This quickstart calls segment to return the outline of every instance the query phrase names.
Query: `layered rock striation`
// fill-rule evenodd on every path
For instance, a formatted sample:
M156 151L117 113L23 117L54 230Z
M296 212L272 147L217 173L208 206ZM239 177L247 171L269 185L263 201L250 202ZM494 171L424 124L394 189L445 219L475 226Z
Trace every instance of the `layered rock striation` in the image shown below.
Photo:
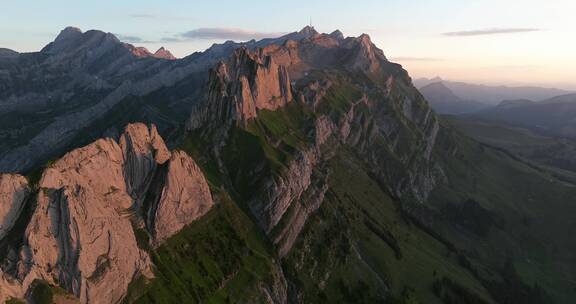
M206 180L195 162L186 154L179 151L169 152L153 125L133 124L127 126L119 141L107 138L70 152L46 169L39 183L35 209L25 230L17 272L11 279L3 283L16 293L7 295L21 298L35 280L42 280L61 287L78 297L82 303L118 303L125 296L129 283L139 275L153 277L151 260L137 239L134 229L146 229L150 235L152 245L157 245L208 211L214 204ZM16 209L29 193L24 176L1 175L2 205L10 203ZM3 227L9 228L15 216L6 215L3 219ZM154 178L161 170L166 170L164 179ZM160 192L158 196L153 195L152 190ZM147 205L142 204L148 195Z
M208 94L205 101L197 105L193 111L190 121L190 127L194 129L207 123L224 124L233 121L240 123L244 123L248 120L257 116L257 110L275 110L284 106L292 100L290 77L285 66L277 64L274 58L261 52L252 52L243 47L234 52L232 56L226 63L220 62L216 68L210 70Z
M22 176L13 174L0 174L0 240L2 240L11 229L20 215L24 207L24 205L31 191L28 185L28 181Z
M314 113L309 120L312 127L302 131L312 137L312 141L291 152L292 156L280 174L271 174L253 192L248 204L259 225L277 244L281 255L288 252L310 214L319 207L327 190L329 175L324 165L340 147L348 146L361 155L370 171L392 195L423 203L441 175L441 170L430 156L439 127L436 117L424 99L413 86L407 73L402 67L387 60L382 51L375 46L367 35L344 38L341 33L319 34L308 29L299 40L285 39L280 43L253 50L242 48L236 51L230 59L220 63L211 71L204 98L194 107L189 122L189 128L207 134L211 130L226 128L244 128L249 132L260 125L259 111L280 111L292 103L309 109ZM217 159L222 153L218 150L224 146L229 132L223 131L214 140ZM269 135L265 129L263 139L278 149L283 145L282 140Z

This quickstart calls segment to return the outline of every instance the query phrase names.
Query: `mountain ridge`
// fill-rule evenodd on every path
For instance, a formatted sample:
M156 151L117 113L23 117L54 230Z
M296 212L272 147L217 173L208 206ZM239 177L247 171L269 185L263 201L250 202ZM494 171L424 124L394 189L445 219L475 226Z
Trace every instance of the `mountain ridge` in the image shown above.
M488 107L488 105L475 101L468 100L464 100L457 96L447 87L441 81L432 83L420 88L419 90L427 100L435 111L441 114L461 114L475 112L484 108Z
M495 105L503 100L528 99L537 101L546 99L561 95L572 93L572 91L553 88L549 88L532 86L499 86L467 83L458 81L445 80L439 77L430 79L422 78L413 79L415 84L419 89L433 82L441 81L458 96L467 100L473 100L491 105Z
M242 43L228 42L177 60L138 57L105 33L91 32L79 48L68 45L67 39L80 39L76 30L70 29L46 51L73 50L69 53L25 55L21 63L39 60L55 71L74 70L76 74L63 74L59 80L84 73L102 79L111 86L92 97L95 104L52 102L49 108L84 113L73 118L47 113L39 117L59 120L59 132L51 133L52 122L26 154L10 145L5 149L27 161L30 153L43 154L55 139L67 141L50 161L31 162L29 175L0 174L0 215L4 236L0 236L0 297L4 299L53 302L60 294L78 302L177 303L229 302L246 303L347 303L351 302L432 303L530 303L571 302L575 297L571 269L576 263L571 253L576 244L565 230L572 226L574 189L549 172L500 149L474 141L437 116L402 66L389 61L368 35L344 38L340 32L318 33L311 27L278 38ZM125 62L137 65L139 69L126 69ZM103 48L86 52L93 43ZM45 90L31 86L25 92ZM4 113L6 118L19 117L12 113ZM97 64L100 58L112 65Z

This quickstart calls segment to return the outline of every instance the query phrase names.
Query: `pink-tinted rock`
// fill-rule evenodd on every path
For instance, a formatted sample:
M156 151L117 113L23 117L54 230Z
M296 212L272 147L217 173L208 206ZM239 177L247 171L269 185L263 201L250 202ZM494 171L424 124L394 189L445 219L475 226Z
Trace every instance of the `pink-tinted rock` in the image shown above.
M214 205L208 184L201 170L192 159L185 152L179 151L173 152L168 166L168 170L164 187L159 201L155 209L155 213L153 217L154 229L152 233L157 244L179 231L186 225L205 214Z
M14 174L0 174L0 240L10 231L21 212L23 208L30 191L27 180L23 176Z

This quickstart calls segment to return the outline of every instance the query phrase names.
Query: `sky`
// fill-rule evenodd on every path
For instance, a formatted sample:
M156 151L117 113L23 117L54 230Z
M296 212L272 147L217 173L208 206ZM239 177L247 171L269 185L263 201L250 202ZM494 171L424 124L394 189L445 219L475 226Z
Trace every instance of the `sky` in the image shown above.
M211 45L229 40L241 41L276 36L298 30L311 22L319 32L331 32L338 28L347 36L356 36L366 32L390 60L402 64L413 78L439 76L446 79L488 84L515 85L532 85L576 89L576 0L467 0L339 1L292 0L288 1L265 1L247 0L241 1L115 0L84 1L58 0L47 1L37 0L0 0L0 47L23 52L37 51L52 40L65 26L74 26L83 30L96 29L116 34L121 40L154 50L164 45L179 58L205 49Z

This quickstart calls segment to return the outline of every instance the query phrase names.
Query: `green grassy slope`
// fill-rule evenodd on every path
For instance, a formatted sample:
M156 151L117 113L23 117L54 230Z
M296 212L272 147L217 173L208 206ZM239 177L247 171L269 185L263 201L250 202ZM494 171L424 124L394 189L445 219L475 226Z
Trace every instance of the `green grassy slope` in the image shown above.
M384 301L391 303L442 303L442 299L448 299L456 292L460 292L460 303L492 303L491 297L485 289L468 270L459 265L457 257L450 248L404 218L395 201L387 195L367 173L352 153L343 152L331 161L330 190L320 210L310 220L305 230L284 263L289 276L302 291L302 300L306 303L316 303L324 301L331 303L372 303Z
M471 117L446 116L445 119L458 130L467 135L483 143L504 149L512 153L517 156L527 159L555 173L557 177L564 179L573 183L576 182L576 142L572 139L556 137L538 133L528 129L497 122L478 119Z
M562 303L573 303L576 299L576 257L573 253L576 248L576 242L570 232L576 225L576 206L573 202L576 195L576 188L557 179L553 175L507 153L478 143L456 132L446 124L440 137L440 146L456 145L455 154L439 152L448 181L433 192L428 206L436 219L429 227L441 234L457 247L461 249L475 270L487 282L498 302L511 303L520 299L525 303L537 303L555 300Z
M259 286L273 284L274 273L278 268L271 248L252 222L225 194L221 194L219 203L206 215L185 228L155 250L150 250L152 259L156 267L154 273L156 277L148 282L143 276L133 281L125 302L146 303L257 303L263 301Z

